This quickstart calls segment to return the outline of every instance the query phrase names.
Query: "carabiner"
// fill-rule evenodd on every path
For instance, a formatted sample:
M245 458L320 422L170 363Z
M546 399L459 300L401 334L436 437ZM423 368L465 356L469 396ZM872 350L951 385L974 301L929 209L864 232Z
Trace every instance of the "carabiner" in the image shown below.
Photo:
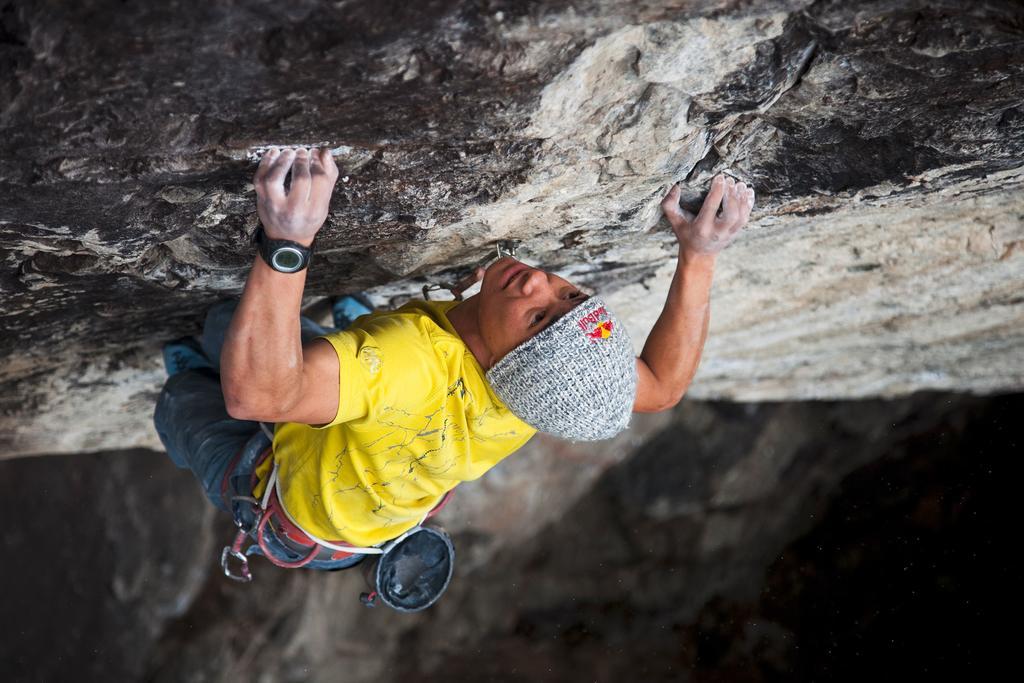
M457 286L453 284L425 284L422 289L424 300L431 300L428 292L443 289L448 290L454 297L455 301L462 301L462 292L457 290Z
M517 250L521 243L519 240L502 240L497 242L496 248L497 258L501 258L505 256L510 256L516 259Z
M239 582L251 582L252 576L248 563L247 557L241 552L235 549L231 546L225 546L222 551L221 558L221 565L226 577ZM233 557L240 562L240 574L232 573L229 563L229 557Z

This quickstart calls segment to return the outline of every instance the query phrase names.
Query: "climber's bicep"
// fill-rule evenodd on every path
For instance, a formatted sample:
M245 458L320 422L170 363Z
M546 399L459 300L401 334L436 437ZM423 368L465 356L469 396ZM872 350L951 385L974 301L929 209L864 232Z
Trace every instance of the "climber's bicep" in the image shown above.
M275 418L274 422L294 422L315 425L325 424L333 421L338 412L339 398L339 358L332 345L323 339L315 339L303 345L303 365L300 386L295 399L289 402Z

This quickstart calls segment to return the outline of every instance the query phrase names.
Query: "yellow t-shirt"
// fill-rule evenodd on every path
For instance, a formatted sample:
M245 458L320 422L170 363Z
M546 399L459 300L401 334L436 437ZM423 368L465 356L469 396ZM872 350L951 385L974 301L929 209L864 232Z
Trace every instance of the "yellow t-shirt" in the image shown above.
M319 428L297 423L277 423L273 443L281 501L287 513L306 531L325 540L341 540L359 546L370 546L393 538L416 525L459 482L475 479L526 443L537 431L510 412L486 382L484 371L444 315L457 301L412 301L393 311L381 311L359 317L349 329L324 336L335 347L340 363L340 393L338 413L332 422ZM258 471L259 483L254 494L261 497L271 466L269 458Z

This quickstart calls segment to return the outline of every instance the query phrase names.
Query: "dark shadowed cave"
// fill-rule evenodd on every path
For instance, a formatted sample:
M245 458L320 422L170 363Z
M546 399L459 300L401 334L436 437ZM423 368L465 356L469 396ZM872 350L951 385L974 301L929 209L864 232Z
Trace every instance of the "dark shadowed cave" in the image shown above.
M604 681L621 680L714 681L851 680L879 677L959 679L998 673L1013 653L1004 621L1011 618L1020 568L1010 558L1013 529L1012 464L1024 438L1021 395L980 398L920 393L897 401L755 404L691 403L678 408L671 424L611 469L560 519L520 546L504 547L482 567L459 572L436 612L402 620L358 605L361 578L288 572L259 563L257 583L245 588L226 581L216 572L215 543L230 533L230 519L211 517L194 483L157 454L147 451L22 459L3 463L3 513L6 520L3 541L6 548L3 659L13 680L232 680L238 678L315 679L304 644L292 645L313 607L302 595L341 582L343 595L329 606L384 632L373 637L341 634L324 666L337 667L363 657L386 657L379 680ZM714 501L715 481L753 450L788 450L788 462L770 491L747 498ZM461 557L470 557L481 540L466 532L454 537ZM733 540L718 547L707 546L710 527L726 525ZM331 612L320 626L330 631Z

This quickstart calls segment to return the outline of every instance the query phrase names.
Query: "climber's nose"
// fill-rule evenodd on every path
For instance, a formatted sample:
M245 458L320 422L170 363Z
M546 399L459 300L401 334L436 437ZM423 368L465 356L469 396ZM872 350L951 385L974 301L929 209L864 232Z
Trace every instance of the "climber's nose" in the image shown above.
M523 296L529 297L542 295L547 293L550 288L550 284L546 272L542 270L533 268L528 268L522 273L516 275L514 285L518 285L515 290Z

